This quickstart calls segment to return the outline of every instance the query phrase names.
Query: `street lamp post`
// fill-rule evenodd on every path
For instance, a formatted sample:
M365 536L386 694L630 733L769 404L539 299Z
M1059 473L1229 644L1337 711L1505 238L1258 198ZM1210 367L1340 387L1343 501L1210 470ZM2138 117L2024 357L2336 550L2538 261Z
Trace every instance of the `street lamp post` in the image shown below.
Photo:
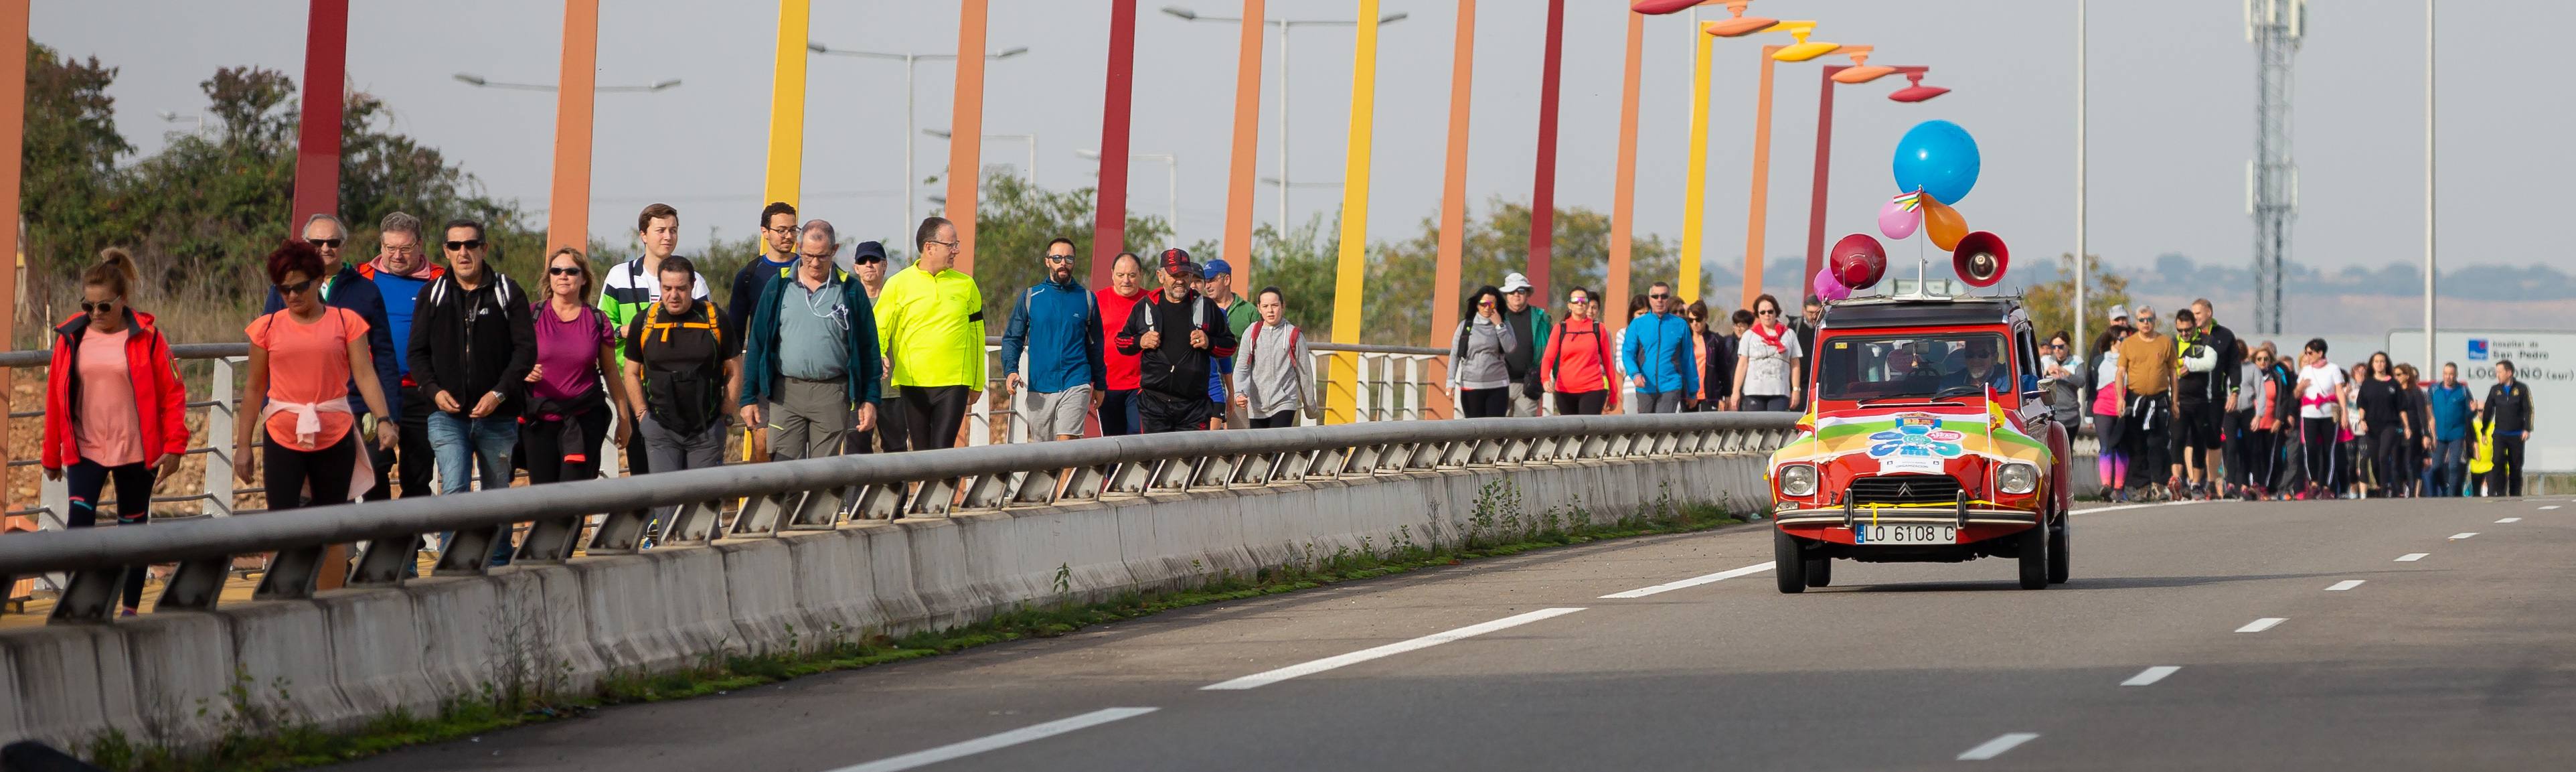
M1289 181L1289 117L1290 33L1294 27L1353 27L1357 22L1353 20L1302 20L1268 19L1264 23L1279 29L1279 48L1280 52L1278 125L1279 151L1277 162L1277 179ZM1160 11L1185 21L1200 22L1242 22L1240 17L1201 15L1189 9L1176 6L1166 6ZM1278 207L1279 231L1284 235L1289 227L1288 213L1289 209L1288 191L1291 186L1282 184ZM1381 26L1409 18L1407 11L1382 14L1375 22Z
M921 60L954 60L956 54L893 53L832 48L822 43L809 41L807 50L817 55L896 60L904 62L906 86L906 109L904 174L906 182L905 221L900 231L907 232L917 223L916 210L918 178L914 168L915 110L917 85L914 78L915 64ZM1001 60L1025 54L1029 49L1024 45L985 56L989 60Z
M158 116L166 123L174 124L180 120L194 120L194 126L191 131L191 135L198 135L203 133L203 114L179 114L172 111L159 111Z
M2434 0L2425 0L2425 63L2426 75L2424 100L2425 142L2424 159L2425 171L2424 206L2425 234L2424 299L2424 367L2429 370L2437 367L2436 319L2435 310L2436 297L2435 198L2435 101L2436 97L2435 68L2435 26L2436 16Z
M1038 137L1034 134L982 134L983 139L1019 140L1026 143L1028 151L1028 158L1025 177L1033 188L1037 183L1035 175ZM921 133L944 140L952 139L951 131L941 129L924 129Z
M1129 157L1133 160L1158 160L1167 164L1167 224L1171 227L1175 244L1180 242L1177 217L1177 160L1176 153L1131 153ZM1082 158L1097 161L1100 157L1098 150L1079 150L1075 153Z
M549 92L557 92L558 86L550 84L534 84L495 82L478 75L460 72L452 75L452 79L480 88ZM674 78L659 81L646 85L600 86L594 87L594 93L656 93L683 85L681 79Z
M1890 101L1918 102L1937 96L1947 90L1920 86L1920 79L1929 67L1892 67L1866 64L1870 46L1846 46L1842 52L1851 55L1854 65L1830 65L1823 68L1816 138L1816 156L1805 262L1800 281L1805 282L1822 268L1830 152L1833 133L1835 86L1865 83L1891 74L1904 73L1915 85L1890 95Z

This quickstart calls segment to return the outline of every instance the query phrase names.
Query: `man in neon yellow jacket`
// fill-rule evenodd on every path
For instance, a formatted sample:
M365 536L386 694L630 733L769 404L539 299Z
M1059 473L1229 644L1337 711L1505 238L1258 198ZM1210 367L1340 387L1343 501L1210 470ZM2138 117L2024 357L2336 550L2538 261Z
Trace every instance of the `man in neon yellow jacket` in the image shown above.
M901 389L895 408L903 414L910 450L953 448L967 411L987 384L983 300L973 278L952 268L961 247L955 227L945 218L935 217L924 219L916 234L917 258L913 265L888 279L874 306L881 349L891 365L886 382Z

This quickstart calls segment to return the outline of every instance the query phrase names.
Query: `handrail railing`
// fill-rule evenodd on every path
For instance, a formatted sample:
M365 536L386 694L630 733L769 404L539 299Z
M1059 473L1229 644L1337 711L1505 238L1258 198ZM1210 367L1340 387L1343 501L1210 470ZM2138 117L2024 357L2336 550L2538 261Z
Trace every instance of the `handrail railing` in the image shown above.
M587 539L590 555L639 551L649 530L655 545L702 545L719 538L770 538L796 531L833 529L853 520L951 514L1160 492L1247 488L1319 478L1338 479L1472 466L1575 463L1629 457L1769 451L1795 430L1787 413L1696 413L1692 414L1483 419L1129 436L892 454L840 456L312 508L252 517L212 518L149 527L62 531L0 539L0 584L10 576L65 571L72 576L53 614L56 621L105 621L112 611L124 566L179 563L154 611L213 609L234 556L275 553L255 599L310 597L329 545L364 542L348 585L398 586L413 569L418 542L428 534L455 533L434 571L443 575L484 573L484 558L516 522L534 524L515 550L520 562L559 562L572 557L589 517L606 513ZM717 501L751 500L729 523Z

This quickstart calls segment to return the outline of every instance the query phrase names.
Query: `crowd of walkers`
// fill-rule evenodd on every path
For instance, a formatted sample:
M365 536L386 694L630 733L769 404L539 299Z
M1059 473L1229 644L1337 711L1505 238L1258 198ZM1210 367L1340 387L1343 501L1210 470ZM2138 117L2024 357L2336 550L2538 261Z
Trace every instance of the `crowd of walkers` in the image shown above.
M2173 314L2170 329L2160 329L2156 309L2112 307L2109 326L2091 343L2098 361L2089 369L2070 352L2071 338L2062 331L2048 341L2046 362L2061 420L2085 422L2102 443L2098 470L2112 501L2233 498L2255 500L2520 495L2524 447L2533 428L2533 401L2509 360L2494 363L2494 382L2480 398L2461 380L2458 363L2443 363L2438 381L2426 379L2418 368L2377 351L2348 368L2334 363L2325 339L2309 339L2294 352L2281 351L2271 340L2251 344L2217 321L2212 304L2204 298Z

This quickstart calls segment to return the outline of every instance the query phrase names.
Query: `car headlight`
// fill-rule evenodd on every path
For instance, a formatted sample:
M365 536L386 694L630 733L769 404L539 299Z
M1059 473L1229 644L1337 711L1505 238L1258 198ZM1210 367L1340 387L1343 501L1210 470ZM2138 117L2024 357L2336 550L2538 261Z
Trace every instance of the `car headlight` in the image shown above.
M1785 466L1779 471L1780 490L1783 495L1793 497L1804 497L1813 495L1816 489L1817 480L1815 467L1807 464Z
M2039 474L2037 467L2031 464L2015 462L2003 465L1996 473L1996 485L2001 492L2008 494L2028 494L2034 491L2038 482Z

